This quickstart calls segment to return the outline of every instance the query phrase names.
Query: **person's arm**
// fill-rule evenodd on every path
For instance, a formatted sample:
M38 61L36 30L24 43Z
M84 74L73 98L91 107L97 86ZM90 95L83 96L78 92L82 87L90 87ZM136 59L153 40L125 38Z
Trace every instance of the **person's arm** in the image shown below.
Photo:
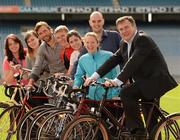
M10 63L13 63L11 62L7 62L9 61L5 58L3 62L3 79L6 83L11 84L14 80L14 72L13 68L12 68Z
M73 65L70 65L68 70L66 74L68 76L72 75L71 74L72 68L73 70Z
M75 51L71 54L70 61L70 63L69 68L66 74L66 75L70 76L72 70L75 62L76 62L78 58L79 52Z
M14 73L13 70L7 70L9 71L4 71L3 74L3 79L6 83L11 84L14 80L14 76L13 78Z
M39 46L42 48L39 48L36 58L35 63L32 69L32 71L30 75L30 79L34 79L32 80L37 81L39 78L43 68L43 65L45 60L44 51L43 53L44 50L42 49L45 49L44 46Z
M78 64L78 60L76 61L75 62L70 74L70 76L74 81L74 78Z
M70 76L71 74L71 78L74 79L74 78L78 64L79 58L83 55L87 53L87 50L83 47L81 50L79 56L78 54L78 58L76 62L75 60Z
M32 61L30 57L28 56L26 56L26 68L31 69L32 69L33 65L32 67Z
M121 54L121 50L119 49L116 53L111 56L103 65L102 63L102 67L101 65L96 72L96 74L97 72L99 76L102 77L110 71L119 64L123 61L122 55Z
M80 61L77 67L77 69L74 80L73 85L73 87L77 87L75 88L82 86L82 85L84 82L84 80L82 76L86 75L86 72L83 66L83 62L82 64L81 61Z
M29 87L33 87L33 86L35 82L32 78L30 78L28 84Z
M119 51L118 51L114 54L108 59L107 58L107 62L106 60L105 63L100 66L101 67L97 69L96 72L95 72L90 76L92 77L87 78L84 84L84 86L87 86L94 81L98 80L97 79L102 77L109 72L114 68L122 61L122 57L120 53L120 48Z

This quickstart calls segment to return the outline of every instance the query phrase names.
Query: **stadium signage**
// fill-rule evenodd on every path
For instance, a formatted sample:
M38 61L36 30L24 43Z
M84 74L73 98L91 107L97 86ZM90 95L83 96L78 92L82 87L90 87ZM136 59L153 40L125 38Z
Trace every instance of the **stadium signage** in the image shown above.
M83 14L88 13L88 14L95 10L97 10L95 7L95 9L92 7L58 7L57 11L58 9L58 12L63 13L85 13Z
M115 8L113 7L82 7L61 6L57 7L25 7L21 8L21 12L28 12L45 13L56 13L73 14L88 14L95 10L98 10L102 12L102 13L113 14L125 13L126 14L143 13L141 14L146 13L180 13L180 6L146 6L132 7L134 6L126 7Z
M95 10L98 10L102 12L102 13L111 14L120 14L118 13L127 14L135 14L154 13L158 13L162 14L169 13L176 14L180 13L180 6L136 6L138 7L131 6L127 7L123 6L119 8L109 7L82 7L66 6L48 7L30 7L20 6L22 7L16 6L0 6L0 13L55 13L74 14L88 14Z
M20 12L23 13L59 13L57 9L57 7L20 7Z
M180 6L172 7L174 6L170 6L164 7L166 6L161 6L145 7L140 6L138 7L122 7L118 8L106 7L99 7L98 10L104 13L125 13L127 14L132 13L130 14L137 13L142 13L140 14L147 13L180 13Z

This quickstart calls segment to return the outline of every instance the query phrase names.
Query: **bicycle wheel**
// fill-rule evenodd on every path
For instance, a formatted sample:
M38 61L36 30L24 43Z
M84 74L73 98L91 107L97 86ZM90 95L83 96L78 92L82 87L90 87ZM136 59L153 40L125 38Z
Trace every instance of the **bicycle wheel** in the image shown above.
M9 104L5 102L1 101L0 104L0 115L8 106L9 108Z
M59 108L53 107L55 108L50 108L46 110L45 110L38 114L30 124L28 129L27 136L27 140L32 140L33 138L33 140L37 139L37 131L41 126L43 120L50 114L58 110L61 110L61 108Z
M39 115L39 113L50 108L52 108L55 106L51 105L43 105L35 107L26 113L21 120L20 119L19 125L17 129L17 139L19 140L23 140L27 139L27 134L30 123L32 122L37 115Z
M78 118L75 119L67 125L62 134L61 139L62 140L109 140L109 136L106 128L104 123L97 118L96 118L92 116L86 115L87 116L82 116Z
M16 130L17 130L16 128L20 119L22 116L24 112L24 108L23 110L22 106L11 106L7 108L0 114L0 136L3 136L3 139L9 140L10 139L14 136L15 138L16 136Z
M38 131L38 140L46 139L51 140L60 139L61 134L64 128L67 124L68 122L72 121L74 117L73 114L73 110L59 110L61 111L57 111L49 115L44 119L40 128Z
M165 120L161 120L157 125L154 130L152 134L152 139L155 140L160 140L158 139L167 140L180 140L180 113L173 113L175 114L171 114L167 116ZM168 132L168 136L167 134Z
M0 115L4 110L5 109L10 106L10 102L6 101L0 101ZM5 87L1 85L0 86L0 94L3 95L5 94ZM9 98L8 96L6 100L10 99Z

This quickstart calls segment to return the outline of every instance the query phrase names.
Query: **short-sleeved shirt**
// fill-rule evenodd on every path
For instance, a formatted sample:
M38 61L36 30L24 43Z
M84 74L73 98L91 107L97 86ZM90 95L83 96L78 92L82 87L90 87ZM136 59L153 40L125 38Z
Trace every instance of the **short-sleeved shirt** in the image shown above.
M10 61L9 63L8 59L6 55L3 62L3 72L8 71L11 69L10 65ZM17 61L20 65L21 64L22 67L26 67L26 61L24 58L23 60L17 59ZM22 78L21 83L26 84L28 83L28 80L27 79L23 79ZM19 72L21 71L13 70L13 72L14 74L18 72ZM14 81L10 84L16 84L15 78Z

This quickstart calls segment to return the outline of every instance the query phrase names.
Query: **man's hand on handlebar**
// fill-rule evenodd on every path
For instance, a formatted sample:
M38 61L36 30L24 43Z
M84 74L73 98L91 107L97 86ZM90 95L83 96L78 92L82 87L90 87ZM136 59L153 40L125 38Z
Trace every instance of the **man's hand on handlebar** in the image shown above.
M95 81L97 80L90 77L88 78L86 78L84 84L85 87L90 85L90 84Z
M106 81L104 83L106 87L115 87L119 85L114 81L115 80L105 78Z

